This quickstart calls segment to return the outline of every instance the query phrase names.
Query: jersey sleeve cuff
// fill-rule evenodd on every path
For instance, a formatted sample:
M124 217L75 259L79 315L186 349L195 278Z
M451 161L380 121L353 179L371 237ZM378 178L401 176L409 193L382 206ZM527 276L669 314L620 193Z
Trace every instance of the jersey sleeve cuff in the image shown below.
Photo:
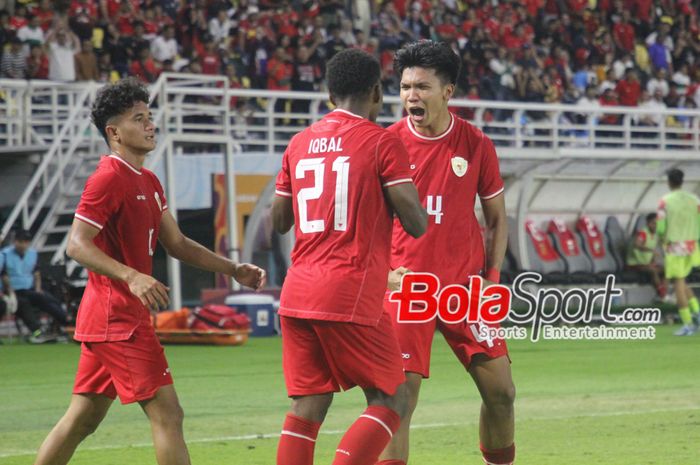
M504 191L504 187L501 187L500 189L490 194L486 195L480 195L480 198L483 200L487 200L495 197L502 193Z
M77 213L74 214L75 218L84 222L98 229L99 230L103 229L103 225L100 224L95 221Z
M275 190L275 194L284 197L292 197L292 194L284 191L277 189Z
M389 181L383 184L383 187L388 187L404 183L413 182L412 178L403 178L401 179L400 179Z

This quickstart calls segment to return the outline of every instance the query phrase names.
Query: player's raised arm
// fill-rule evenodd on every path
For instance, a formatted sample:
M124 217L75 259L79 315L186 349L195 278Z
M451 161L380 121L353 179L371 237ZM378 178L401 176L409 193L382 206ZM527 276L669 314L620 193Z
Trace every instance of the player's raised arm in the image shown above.
M265 271L253 264L239 264L217 254L184 235L170 212L166 209L162 216L159 237L159 241L170 256L190 265L207 271L229 275L241 284L257 290L264 286L266 279Z
M388 200L393 209L396 213L405 231L416 239L424 234L427 228L427 212L420 203L418 193L415 186L412 182L408 182L386 187L385 188L385 193Z

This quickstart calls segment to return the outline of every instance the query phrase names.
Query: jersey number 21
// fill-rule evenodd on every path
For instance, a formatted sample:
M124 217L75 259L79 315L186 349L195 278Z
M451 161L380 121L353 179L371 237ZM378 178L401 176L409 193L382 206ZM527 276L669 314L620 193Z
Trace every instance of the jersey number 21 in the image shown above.
M325 157L303 159L296 165L295 174L295 179L305 179L307 170L313 173L314 186L300 189L297 195L299 218L299 226L302 233L310 233L321 232L325 230L325 221L321 219L312 220L308 218L308 201L320 199L323 194L324 186ZM333 229L337 231L346 231L348 214L348 190L349 168L348 156L340 156L333 161L331 170L335 173L336 179L334 197L335 215Z

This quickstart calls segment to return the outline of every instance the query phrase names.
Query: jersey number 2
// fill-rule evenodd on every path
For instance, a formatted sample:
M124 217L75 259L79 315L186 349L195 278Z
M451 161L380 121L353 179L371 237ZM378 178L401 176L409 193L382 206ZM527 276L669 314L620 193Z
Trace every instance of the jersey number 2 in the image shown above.
M321 232L325 230L325 223L323 219L309 220L307 201L319 199L322 195L324 186L325 158L311 158L300 160L295 169L295 179L305 179L307 171L312 171L314 178L314 186L300 189L297 195L299 218L299 225L301 232L306 233ZM334 231L347 231L348 202L349 156L339 156L332 164L332 169L336 174L334 206L335 206Z

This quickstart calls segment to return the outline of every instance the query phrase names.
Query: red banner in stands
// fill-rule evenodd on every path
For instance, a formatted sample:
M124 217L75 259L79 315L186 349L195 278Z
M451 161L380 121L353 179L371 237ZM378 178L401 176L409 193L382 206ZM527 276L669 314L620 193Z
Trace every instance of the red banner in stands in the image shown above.
M600 259L605 257L604 239L597 225L587 216L582 216L576 224L576 228L583 236L589 246L589 249L594 258Z
M562 246L562 253L568 257L575 257L580 255L580 251L576 240L573 231L567 227L561 219L555 218L549 222L548 232L554 235Z
M533 221L527 220L525 224L528 235L533 243L536 252L540 258L542 260L546 262L558 260L557 254L549 237L537 228Z

